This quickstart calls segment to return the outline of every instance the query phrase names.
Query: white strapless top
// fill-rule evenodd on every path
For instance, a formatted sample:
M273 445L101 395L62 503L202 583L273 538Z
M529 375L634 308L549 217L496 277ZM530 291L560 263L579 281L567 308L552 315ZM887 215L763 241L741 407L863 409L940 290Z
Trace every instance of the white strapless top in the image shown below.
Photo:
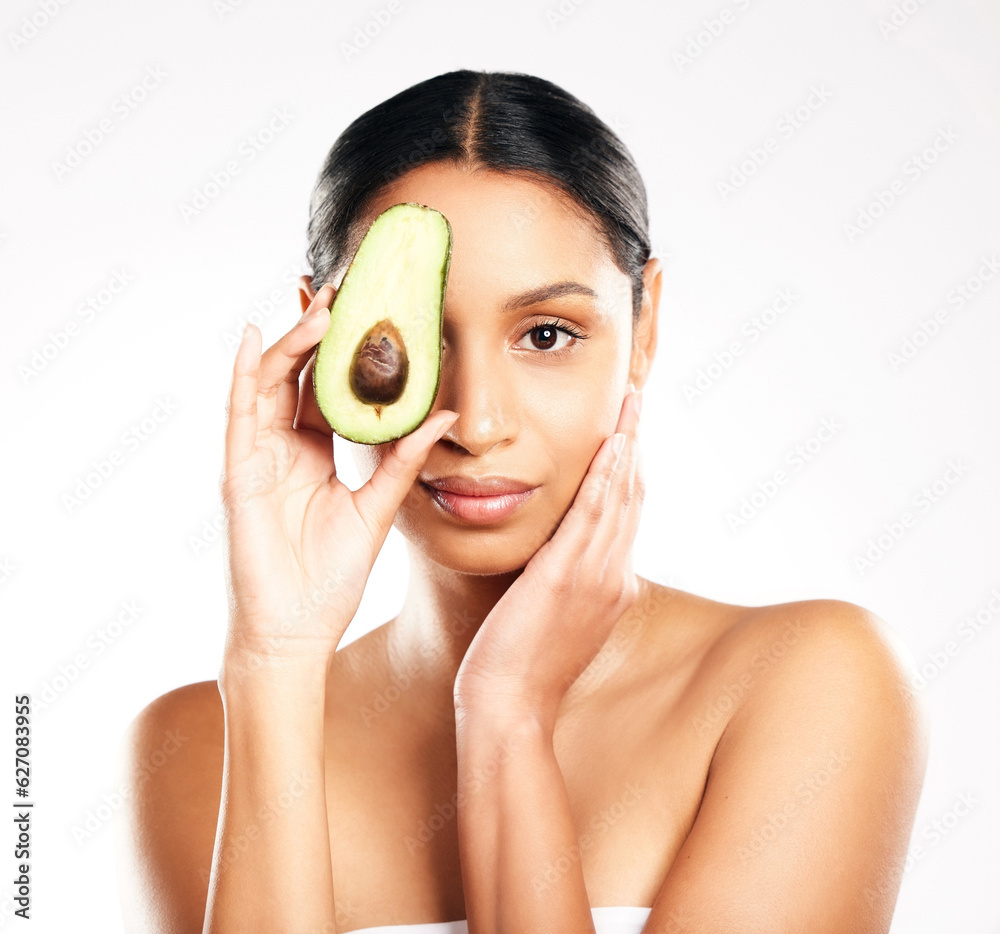
M652 910L647 907L615 906L591 907L594 923L597 934L639 934ZM468 934L468 920L450 921L450 922L386 925L356 929L348 934L403 934L408 931L414 934Z

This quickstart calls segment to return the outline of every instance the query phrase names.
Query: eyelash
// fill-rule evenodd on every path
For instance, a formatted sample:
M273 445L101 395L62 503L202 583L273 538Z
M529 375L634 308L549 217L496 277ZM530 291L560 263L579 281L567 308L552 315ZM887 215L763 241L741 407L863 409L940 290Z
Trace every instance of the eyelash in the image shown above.
M549 328L566 333L573 337L575 340L560 350L534 350L538 353L550 356L559 356L566 353L572 352L572 348L580 341L587 339L588 335L583 334L580 330L567 323L559 324L560 319L537 323L529 328L522 337L542 329Z

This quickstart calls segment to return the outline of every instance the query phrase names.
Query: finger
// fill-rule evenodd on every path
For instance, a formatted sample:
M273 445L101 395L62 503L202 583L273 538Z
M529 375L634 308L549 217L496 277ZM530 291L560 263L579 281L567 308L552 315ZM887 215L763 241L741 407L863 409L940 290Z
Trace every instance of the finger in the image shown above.
M618 455L613 450L614 435L605 438L594 457L570 507L546 544L546 549L551 558L558 560L559 566L555 571L578 568L598 531L603 518Z
M311 383L312 375L312 362L315 358L316 352L315 346L311 346L294 360L284 380L279 386L277 394L274 398L274 412L271 426L276 429L290 429L294 427L314 427L300 424L297 413L303 408L303 391L315 401ZM308 383L303 383L301 374L308 365ZM332 429L327 425L326 435L332 436ZM317 404L316 411L325 424Z
M441 410L425 420L418 429L392 443L370 479L353 494L356 508L368 526L376 546L380 548L391 526L400 505L413 484L433 445L456 420L459 414L448 410Z
M297 413L293 427L318 431L328 437L332 438L334 433L320 409L316 400L313 382L313 375L316 353L314 349L311 353L300 380L300 388Z
M299 387L299 376L314 348L329 327L330 317L327 311L333 295L333 287L328 285L320 289L299 321L271 347L263 354L258 385L259 404L258 429L281 428L288 429L292 427L298 403ZM317 312L316 317L309 318L311 312Z
M645 490L641 469L637 429L638 415L634 412L626 437L626 442L613 477L603 519L593 540L594 555L599 564L599 573L603 575L609 568L615 569L618 576L628 560L639 522Z
M634 409L635 393L629 392L623 401L615 434L606 438L598 450L570 508L551 539L553 546L563 551L567 561L574 566L583 560L588 549L593 549L596 554L606 554L605 548L613 537L623 516L620 486L617 500L611 500L614 484L618 476L616 468L626 456L635 417ZM616 455L613 449L614 440L619 434L625 439L621 453Z
M644 488L641 476L641 466L636 453L631 484L624 498L624 507L618 509L621 518L610 538L599 545L603 552L594 552L595 564L590 573L597 579L606 582L609 596L618 600L631 601L638 597L639 590L633 567L632 558L633 547L641 516ZM623 474L629 472L620 462L619 469Z
M233 468L249 459L255 450L257 434L257 384L260 361L261 333L254 324L247 324L234 361L233 377L227 407L227 424L225 440L225 454L227 474Z

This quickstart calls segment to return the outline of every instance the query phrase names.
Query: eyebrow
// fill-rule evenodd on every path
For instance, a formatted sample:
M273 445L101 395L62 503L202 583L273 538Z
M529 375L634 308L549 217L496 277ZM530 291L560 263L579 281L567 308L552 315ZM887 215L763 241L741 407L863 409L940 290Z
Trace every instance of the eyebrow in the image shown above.
M586 296L599 301L599 294L589 287L574 281L561 281L530 289L513 296L506 301L501 308L501 312L506 314L525 306L536 304L552 299L568 295L577 294Z

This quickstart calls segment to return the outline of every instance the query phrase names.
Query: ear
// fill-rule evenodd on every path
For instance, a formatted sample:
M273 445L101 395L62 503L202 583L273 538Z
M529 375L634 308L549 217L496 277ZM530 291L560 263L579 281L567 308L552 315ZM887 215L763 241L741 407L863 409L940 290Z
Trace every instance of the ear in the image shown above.
M302 275L299 280L300 282L300 287L299 291L301 308L303 313L305 312L315 296L311 283L311 277L307 275Z
M629 375L629 379L637 389L641 389L648 377L656 351L658 331L658 315L662 281L662 261L657 257L651 257L646 263L643 273L643 295L639 318L635 325Z
M313 370L316 354L315 348L300 376L300 392L294 424L294 428L310 428L332 438L333 432L320 411L313 390ZM311 277L303 274L300 278L299 294L302 313L306 311L315 296L311 283Z

